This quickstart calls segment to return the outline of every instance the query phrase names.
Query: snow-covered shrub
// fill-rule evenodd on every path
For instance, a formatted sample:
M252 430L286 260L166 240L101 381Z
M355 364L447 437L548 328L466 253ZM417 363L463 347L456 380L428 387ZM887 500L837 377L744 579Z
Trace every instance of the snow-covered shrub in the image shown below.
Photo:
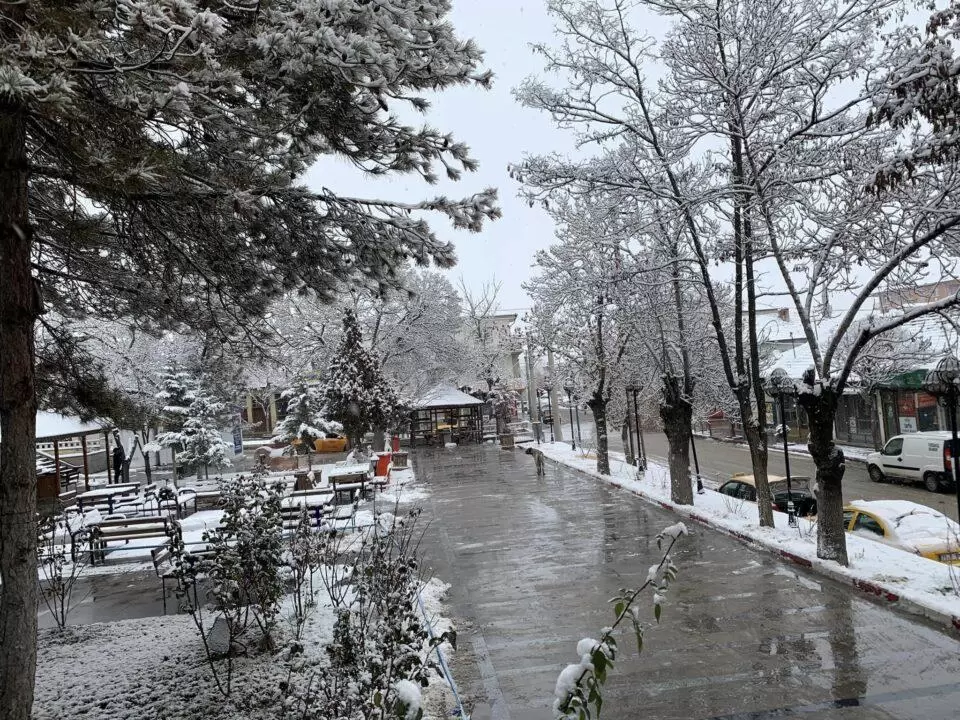
M67 517L63 516L42 517L38 523L38 538L37 549L39 570L40 595L59 629L64 630L74 599L73 594L78 580L86 565L88 554L80 551L72 561L67 563L66 546L71 536L71 524Z
M418 689L427 684L432 649L454 637L448 632L432 639L419 606L418 592L421 585L420 568L417 552L420 535L417 529L418 509L396 521L390 533L369 531L356 545L332 541L327 552L339 553L339 557L325 556L325 568L341 568L324 581L329 585L349 585L349 591L331 595L336 615L332 641L328 647L329 667L311 676L305 687L293 688L287 704L299 717L313 719L337 717L350 718L388 717L418 719L422 717Z
M269 483L263 471L220 481L224 514L219 527L204 533L203 539L208 551L198 555L187 552L181 537L174 538L171 542L178 585L177 593L182 605L193 617L201 635L217 687L226 695L230 695L233 666L232 659L237 650L248 651L244 638L253 622L260 629L259 644L270 650L273 646L273 632L279 615L284 586L281 572L284 550L281 505L283 483ZM210 611L226 625L225 652L219 652L210 638L213 627L207 629L206 611ZM222 654L227 660L223 677L216 661ZM207 586L202 599L199 593L200 585Z
M646 581L636 589L623 589L610 601L613 605L615 620L611 626L604 628L598 639L585 638L578 642L576 650L578 662L567 665L559 674L555 688L554 714L558 720L583 720L599 716L603 701L603 687L606 681L608 669L613 667L618 648L615 635L618 628L626 619L631 623L639 653L643 650L644 626L636 602L641 593L648 588L653 590L653 612L655 621L659 624L662 604L670 584L676 577L678 568L672 563L671 552L679 538L688 533L685 524L679 522L664 529L657 537L658 547L666 546L662 560L649 568Z
M311 520L308 509L305 504L300 510L298 521L289 543L289 565L292 572L295 638L298 642L302 636L308 608L314 605L313 572L318 568L322 554L324 542L329 536L325 533L317 533Z

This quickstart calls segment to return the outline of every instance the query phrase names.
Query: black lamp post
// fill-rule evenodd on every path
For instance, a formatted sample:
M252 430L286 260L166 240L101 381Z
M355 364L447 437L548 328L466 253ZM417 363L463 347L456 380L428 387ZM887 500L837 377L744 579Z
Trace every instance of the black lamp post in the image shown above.
M553 427L554 419L552 414L553 412L553 406L551 400L551 395L553 387L553 383L552 379L548 374L543 381L543 385L547 395L548 405L548 416L550 420L549 425L551 433L551 443L554 443L554 431Z
M568 398L568 406L570 414L571 447L574 451L576 448L575 439L573 433L574 422L572 392L573 394L574 384L572 378L568 377L564 382L564 390L566 391Z
M631 464L636 465L640 462L635 453L634 444L633 430L630 425L631 405L630 407L631 398L635 390L633 381L627 383L625 387L626 395L627 420L629 444L629 455ZM637 418L634 413L634 424Z
M775 368L771 373L769 379L771 391L779 401L780 413L780 427L783 437L784 458L787 484L787 503L788 525L792 527L797 527L797 520L795 514L795 509L792 496L791 475L788 446L788 431L786 423L785 404L785 395L795 393L796 389L794 383L783 368Z
M958 511L960 511L960 448L958 444L957 414L958 400L960 396L960 362L952 353L939 361L936 367L927 373L923 382L923 389L936 397L946 407L952 436L950 455L955 491L957 493Z
M576 417L577 435L577 439L583 449L583 445L579 415L579 396L576 394L573 395Z
M639 414L638 395L642 388L642 384L636 381L630 383L627 389L632 394L634 418L637 435L637 448L638 452L637 461L638 470L645 471L647 462L645 452L645 445L643 436L641 419Z

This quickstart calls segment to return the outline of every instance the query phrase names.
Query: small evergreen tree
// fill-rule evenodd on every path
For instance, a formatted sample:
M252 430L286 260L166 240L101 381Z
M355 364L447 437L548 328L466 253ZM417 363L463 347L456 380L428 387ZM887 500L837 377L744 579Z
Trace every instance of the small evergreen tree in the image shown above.
M229 447L220 434L225 405L203 390L198 381L188 373L169 366L164 372L162 389L156 396L164 404L162 414L164 430L152 445L173 450L176 455L176 461L188 475L210 467L218 469L230 464L228 457Z
M155 396L161 408L161 423L166 431L181 431L190 412L190 406L196 397L197 391L197 382L193 376L174 365L164 367L161 378L161 389Z
M297 450L301 453L309 453L315 441L332 432L342 432L343 428L339 423L328 420L325 414L325 403L322 388L300 380L282 393L282 397L287 400L287 413L275 429L274 441L290 443L296 440L301 440Z
M378 362L364 346L357 318L352 309L345 309L343 321L343 339L328 368L326 375L325 399L328 416L341 423L354 446L358 446L366 432L375 429L385 429L390 422L399 403L397 396L382 373Z

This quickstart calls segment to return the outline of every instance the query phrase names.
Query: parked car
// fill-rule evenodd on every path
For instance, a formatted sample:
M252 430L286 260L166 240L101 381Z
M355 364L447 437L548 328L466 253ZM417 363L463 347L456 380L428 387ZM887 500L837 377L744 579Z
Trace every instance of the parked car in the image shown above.
M894 500L868 501L860 500L844 506L844 522L847 532L896 547L930 559L960 566L960 525L939 511L910 501Z
M951 434L944 431L929 431L895 436L888 441L881 451L868 454L867 458L868 472L873 482L883 482L888 479L903 483L922 483L930 492L939 492L954 488L951 459L953 456Z
M805 476L791 476L791 491L796 515L800 517L813 516L817 514L817 506L816 499L810 488L810 478ZM722 494L756 503L757 494L753 475L748 473L736 473L717 490ZM775 475L767 475L775 510L787 512L788 495L786 477Z
M316 439L314 443L315 451L319 453L336 453L345 452L347 448L347 437L336 433L328 433L325 438Z

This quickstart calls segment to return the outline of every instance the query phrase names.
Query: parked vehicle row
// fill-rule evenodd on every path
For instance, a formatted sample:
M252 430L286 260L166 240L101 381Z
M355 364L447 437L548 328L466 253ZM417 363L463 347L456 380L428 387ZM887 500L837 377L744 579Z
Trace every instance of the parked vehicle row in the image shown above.
M860 500L846 504L843 510L844 529L849 533L886 544L929 559L960 566L960 525L942 513L924 505L904 500ZM870 477L879 482L888 479L904 482L922 482L929 490L941 490L952 486L952 463L954 456L950 434L942 432L926 432L892 438L881 452L871 454L868 458ZM791 477L790 493L797 517L816 518L817 502L808 476ZM749 473L737 473L719 487L718 493L749 502L758 501L754 477ZM769 474L773 508L783 512L787 512L788 496L786 477Z

